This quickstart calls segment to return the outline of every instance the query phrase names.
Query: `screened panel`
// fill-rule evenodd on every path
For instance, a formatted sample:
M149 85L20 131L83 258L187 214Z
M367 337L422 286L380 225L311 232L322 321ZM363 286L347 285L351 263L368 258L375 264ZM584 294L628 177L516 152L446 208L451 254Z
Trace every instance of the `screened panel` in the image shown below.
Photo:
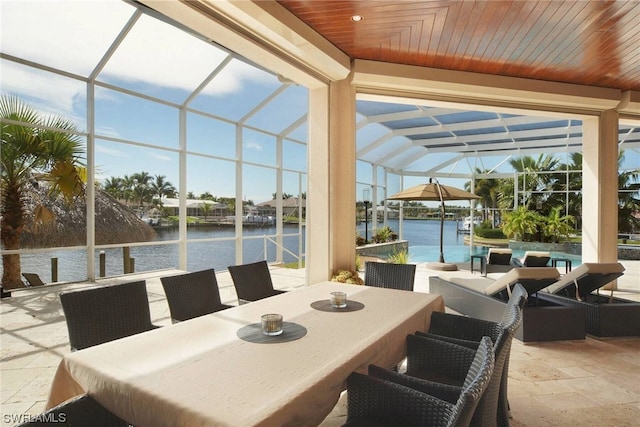
M206 154L231 159L236 159L236 126L231 123L215 119L195 113L189 113L187 116L187 149L189 152Z
M95 114L96 118L96 134L125 139L137 142L164 147L178 148L179 144L178 134L179 124L179 117L178 110L170 106L143 98L96 86Z
M135 8L125 2L103 1L98 2L56 1L2 1L1 28L2 52L65 71L88 77L131 16L135 12Z
M136 92L181 104L200 85L222 60L227 54L218 48L190 34L147 15L143 15L139 18L108 62L100 74L99 79Z

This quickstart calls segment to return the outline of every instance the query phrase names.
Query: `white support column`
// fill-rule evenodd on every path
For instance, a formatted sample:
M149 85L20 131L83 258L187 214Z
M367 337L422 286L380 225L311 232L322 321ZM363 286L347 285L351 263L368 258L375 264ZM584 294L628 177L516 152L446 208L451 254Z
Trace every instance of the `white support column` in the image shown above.
M583 122L583 174L582 213L583 217L582 232L582 262L617 262L618 200L618 113L612 109L602 113L600 117L586 118Z
M355 199L355 90L347 79L330 84L328 88L310 89L309 94L309 119L308 174L306 262L307 283L311 284L329 279L335 269L355 269Z

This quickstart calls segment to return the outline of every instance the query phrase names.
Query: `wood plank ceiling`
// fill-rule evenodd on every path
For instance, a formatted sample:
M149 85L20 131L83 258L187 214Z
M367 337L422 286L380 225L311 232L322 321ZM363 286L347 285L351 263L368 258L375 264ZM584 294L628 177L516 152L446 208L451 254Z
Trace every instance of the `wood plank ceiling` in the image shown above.
M353 59L364 59L453 70L457 70L628 90L640 90L640 1L576 1L572 0L554 1L515 0L503 1L417 1L353 0L335 1L279 0L282 5ZM351 17L357 15L364 17L360 22L353 22Z
M347 0L339 1L279 0L280 4L352 58L531 79L628 90L640 90L640 1L536 1L474 1L427 1ZM407 174L454 172L463 163L475 162L484 157L547 153L578 152L582 149L581 121L542 117L530 117L437 108L403 106L358 100L357 109L360 117L357 155L359 159ZM620 125L620 147L640 155L640 127ZM389 131L372 139L361 136L363 127L382 124ZM364 18L359 22L352 22L356 14Z

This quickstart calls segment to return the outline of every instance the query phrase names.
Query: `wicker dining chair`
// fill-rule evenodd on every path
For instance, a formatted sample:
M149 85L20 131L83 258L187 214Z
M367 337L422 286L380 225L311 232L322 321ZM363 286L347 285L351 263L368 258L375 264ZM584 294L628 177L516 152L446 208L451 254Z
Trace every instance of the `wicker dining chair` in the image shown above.
M73 351L82 349L157 328L151 321L149 304L145 280L128 283L60 293L60 298L66 321L69 334L70 346Z
M400 264L373 262L369 261L365 263L365 285L375 287L412 291L414 288L416 264Z
M474 354L472 363L468 365L462 388L456 389L441 384L425 381L420 381L399 373L374 366L369 366L369 376L354 372L347 378L347 422L344 426L395 426L411 427L416 426L468 426L476 408L490 380L494 367L494 359L491 340L487 337L482 340ZM440 349L459 346L441 341L433 340Z
M489 386L474 418L473 425L488 426L492 425L509 426L508 379L508 372L511 346L514 335L522 320L522 311L528 297L526 290L520 284L516 284L499 323L447 313L433 313L428 333L417 332L416 336L442 340L472 349L476 349L482 337L489 336L494 343L495 365L494 378ZM442 382L456 382L450 376L444 375L436 369L427 367L429 362L420 347L420 342L414 338L408 339L407 362L407 373L413 375ZM410 345L417 347L409 349Z
M232 278L237 295L239 303L242 304L281 294L287 291L278 290L274 289L268 265L266 261L261 261L257 262L227 267Z
M200 271L164 277L160 279L166 296L173 322L178 322L187 320L233 307L222 303L214 268Z
M133 427L131 424L121 419L109 411L88 395L82 395L52 408L17 427L50 426L80 426L103 427Z

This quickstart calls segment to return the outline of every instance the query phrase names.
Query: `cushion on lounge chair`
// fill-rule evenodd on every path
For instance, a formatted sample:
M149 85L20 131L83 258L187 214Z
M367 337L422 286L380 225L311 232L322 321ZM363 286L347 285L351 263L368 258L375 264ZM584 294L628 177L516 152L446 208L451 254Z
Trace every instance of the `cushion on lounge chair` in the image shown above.
M520 260L516 259L512 259L512 265L519 267L545 267L548 263L551 257L550 252L546 251L526 251L522 259Z
M583 263L546 288L545 291L555 294L576 297L576 286L578 290L578 294L582 299L593 291L609 283L622 275L625 269L620 263Z
M488 278L452 277L442 277L443 279L475 291L479 293L491 296L499 293L504 290L509 291L516 283L520 283L527 290L528 294L532 294L546 287L550 284L556 282L560 275L556 267L540 267L538 268L513 268L507 273L495 280Z

